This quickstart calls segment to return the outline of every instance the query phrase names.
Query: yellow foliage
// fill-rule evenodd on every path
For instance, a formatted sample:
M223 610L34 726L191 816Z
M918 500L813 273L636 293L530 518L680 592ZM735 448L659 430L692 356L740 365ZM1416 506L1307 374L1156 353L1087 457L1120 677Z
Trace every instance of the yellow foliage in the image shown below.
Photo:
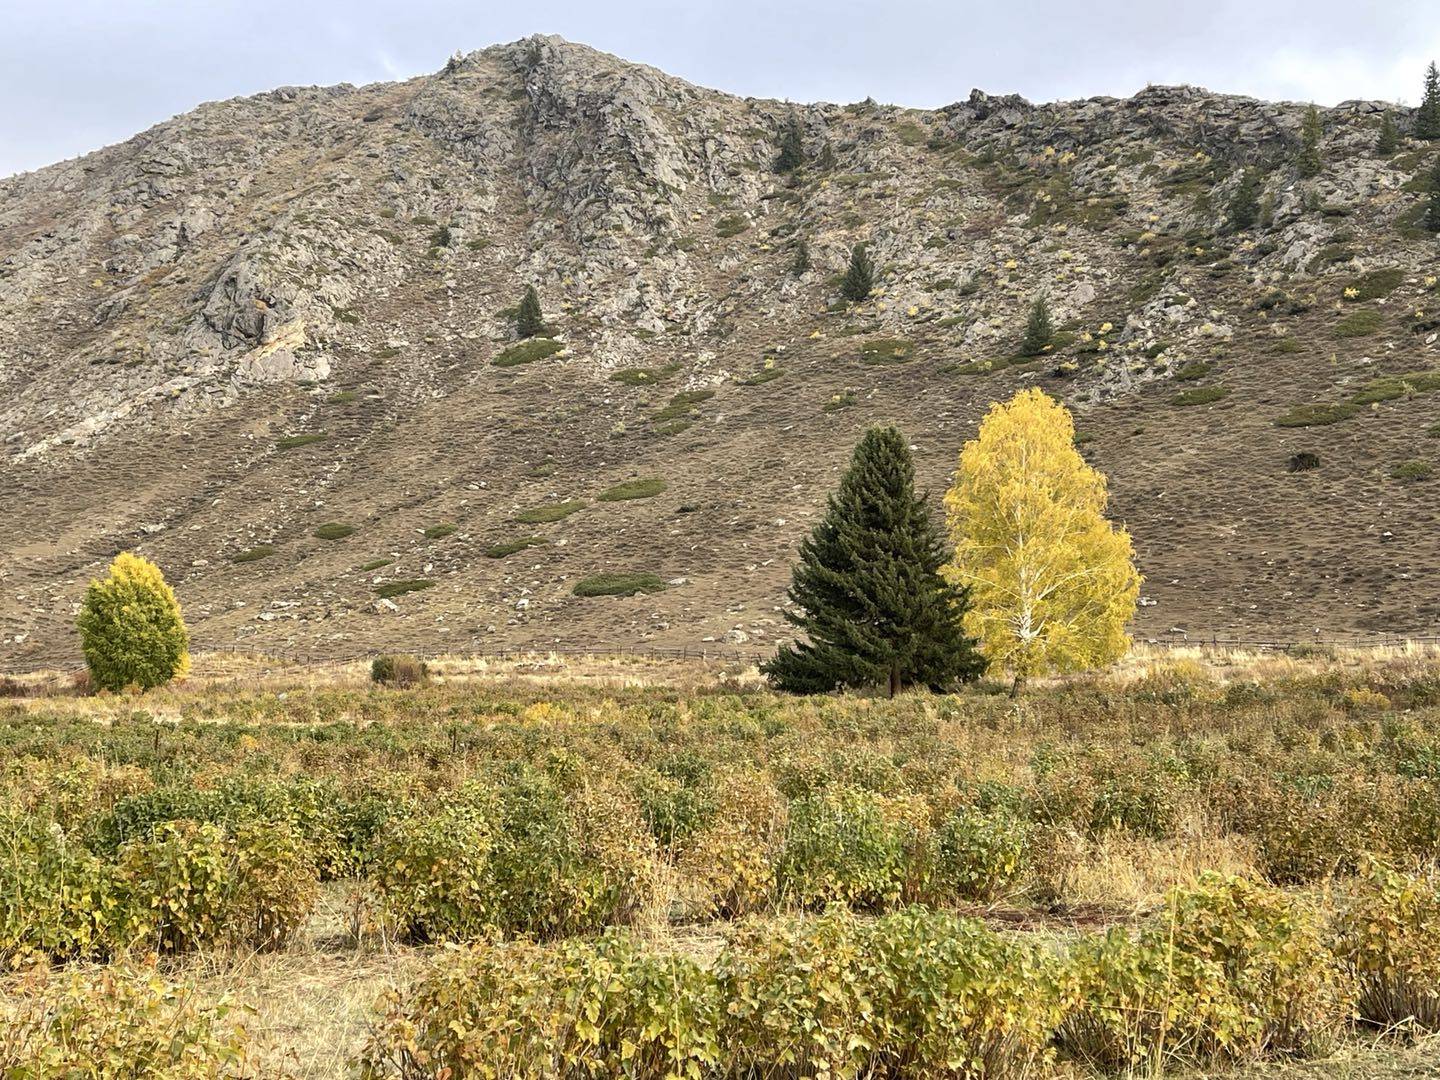
M132 686L147 690L189 672L188 635L176 596L157 565L131 552L122 552L113 560L107 579L89 583L77 622L84 654L96 687L116 691Z
M1049 671L1076 671L1103 665L1123 656L1130 645L1125 626L1134 615L1141 579L1134 567L1131 537L1104 517L1107 497L1105 477L1084 462L1074 445L1074 426L1069 411L1036 388L1020 392L1008 403L994 403L977 436L962 449L954 485L944 499L956 552L947 574L957 583L970 589L970 606L964 625L994 665L1008 667L1018 681Z

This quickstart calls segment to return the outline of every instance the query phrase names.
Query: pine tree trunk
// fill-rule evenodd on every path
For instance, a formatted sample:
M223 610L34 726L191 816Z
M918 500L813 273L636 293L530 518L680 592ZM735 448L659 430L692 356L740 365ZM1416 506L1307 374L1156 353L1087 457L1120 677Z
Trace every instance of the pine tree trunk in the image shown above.
M1026 681L1026 677L1021 673L1017 672L1014 677L1011 690L1009 696L1012 699L1017 699L1023 691Z
M892 699L896 697L900 688L900 675L898 665L892 663L889 682L889 697Z

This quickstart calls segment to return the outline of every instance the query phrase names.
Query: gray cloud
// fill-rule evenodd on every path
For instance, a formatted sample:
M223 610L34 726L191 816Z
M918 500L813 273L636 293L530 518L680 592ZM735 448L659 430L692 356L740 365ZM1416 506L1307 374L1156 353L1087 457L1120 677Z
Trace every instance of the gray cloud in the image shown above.
M1359 97L1416 102L1424 63L1440 54L1440 25L1432 0L1355 4L1353 0L1162 2L1138 0L1012 0L1006 3L942 3L929 0L764 2L745 0L664 3L651 0L530 0L522 2L327 0L0 0L0 175L36 167L114 142L206 100L259 92L277 85L391 80L436 70L450 53L540 32L555 33L729 92L797 100L854 101L868 96L902 105L937 106L964 97L972 86L1044 100L1104 94L1127 95L1149 83L1191 82L1217 90L1328 104Z

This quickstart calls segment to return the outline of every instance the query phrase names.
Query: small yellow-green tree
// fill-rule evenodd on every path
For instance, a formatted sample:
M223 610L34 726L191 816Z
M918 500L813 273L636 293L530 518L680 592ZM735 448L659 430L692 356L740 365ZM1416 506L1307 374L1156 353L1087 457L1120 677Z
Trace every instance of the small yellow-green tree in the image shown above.
M188 670L188 634L177 599L158 567L147 559L124 551L112 561L107 579L92 581L87 589L77 623L93 684L100 689L117 691L134 685L149 690Z
M1141 579L1134 566L1131 537L1105 518L1107 495L1104 476L1084 462L1074 445L1074 426L1069 411L1036 388L1018 392L1009 403L995 403L981 425L977 438L963 446L954 484L944 500L956 554L946 571L955 584L971 590L965 626L992 665L1008 667L1013 676L1012 694L1017 694L1029 677L1051 672L1079 671L1102 665L1124 656L1130 641L1125 627L1135 611Z

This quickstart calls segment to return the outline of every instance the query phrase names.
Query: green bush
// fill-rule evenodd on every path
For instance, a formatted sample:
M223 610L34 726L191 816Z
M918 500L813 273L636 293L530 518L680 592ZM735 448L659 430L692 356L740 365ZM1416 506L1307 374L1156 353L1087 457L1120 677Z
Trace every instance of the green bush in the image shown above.
M869 297L874 288L876 277L876 269L865 245L861 242L852 248L849 264L839 283L841 296L848 301L856 303L862 302Z
M560 503L545 505L519 512L512 519L518 523L531 524L552 522L560 520L584 509L586 504L582 501L572 500Z
M1028 357L1039 356L1053 346L1054 330L1048 304L1048 299L1043 293L1036 296L1028 313L1026 326L1020 347L1020 355Z
M328 437L327 433L322 432L285 437L276 442L276 450L288 450L307 446L326 441Z
M1294 406L1275 420L1275 424L1280 427L1293 428L1330 425L1351 418L1360 411L1357 405L1350 403L1324 404L1319 403Z
M374 836L388 815L394 798L382 791L366 790L351 798L333 780L305 777L277 780L232 774L213 787L197 788L182 781L120 798L111 809L89 820L86 834L94 852L111 859L123 844L135 839L152 837L161 824L184 819L215 824L231 831L250 826L275 826L292 831L302 842L323 880L351 875L368 860Z
M426 540L442 539L451 535L458 531L458 526L451 523L444 523L426 527L422 534Z
M37 816L0 809L0 963L10 967L28 955L38 955L59 962L107 955L113 948L109 927L120 915L109 868L57 824L47 824Z
M1396 289L1404 280L1405 272L1399 268L1387 268L1367 273L1353 280L1346 289L1347 299L1362 302L1384 298ZM1347 295L1352 288L1355 292L1354 296Z
M473 939L484 936L496 926L498 897L494 884L491 863L496 830L493 807L477 800L469 802L455 801L430 814L414 812L392 818L377 838L372 879L380 895L386 923L401 939L414 943Z
M392 1007L360 1056L362 1075L372 1080L455 1075L626 1077L643 1080L679 1077L953 1077L959 1080L1004 1080L1036 1074L1050 1057L1046 1041L1060 1014L1061 989L1056 964L1031 946L1011 942L976 923L915 909L868 923L838 911L812 921L745 925L726 943L710 971L686 956L656 950L623 933L552 945L483 943L446 955L418 985L392 999Z
M786 373L783 369L772 365L764 367L751 375L736 379L737 385L750 387L759 386L783 377Z
M106 580L92 580L87 588L77 622L82 648L94 687L116 692L132 685L146 690L163 684L188 670L188 633L176 597L155 563L124 551L112 561Z
M516 333L520 339L530 339L547 332L538 293L533 285L528 285L516 310Z
M1215 384L1207 386L1192 388L1181 392L1170 399L1170 404L1177 406L1195 406L1213 403L1227 397L1230 391L1223 385Z
M867 791L841 788L799 798L790 803L789 826L777 868L777 887L781 898L815 910L837 900L863 910L883 909L898 903L905 880L906 837L904 828L885 817L883 799Z
M276 548L270 545L258 545L232 556L232 563L247 563L262 560L275 554Z
M493 559L500 559L535 546L542 546L549 542L543 537L532 536L524 537L487 547L482 553L485 557Z
M1384 1029L1412 1026L1428 1031L1440 1031L1440 882L1433 876L1404 876L1382 862L1370 863L1358 891L1343 908L1339 918L1337 951L1358 986L1358 1015L1364 1021Z
M1078 1004L1062 1024L1057 1038L1063 1051L1088 1064L1109 1071L1172 1066L1203 1067L1261 1057L1322 1054L1330 1047L1348 1018L1349 987L1328 949L1320 916L1301 901L1277 890L1210 874L1195 890L1171 892L1161 918L1132 938L1122 927L1082 941L1071 954Z
M331 522L323 524L316 528L312 535L320 539L330 541L346 538L356 531L355 527L347 524Z
M1025 867L1027 839L1023 823L1004 813L988 813L969 808L962 808L946 816L934 830L932 841L934 851L929 892L939 900L952 899L986 902L993 900L1015 882Z
M1384 823L1379 816L1385 800L1376 785L1367 778L1349 775L1288 779L1276 784L1249 785L1233 814L1236 826L1255 842L1261 867L1270 880L1283 884L1304 884L1355 871L1367 851L1382 850Z
M115 866L115 888L126 919L123 941L128 947L142 946L163 954L183 953L215 945L264 950L281 948L305 920L316 896L317 873L303 845L287 827L274 823L238 826L233 832L216 825L183 820L163 823L149 836L122 845Z
M1383 326L1382 314L1372 309L1362 309L1343 317L1335 326L1335 336L1342 338L1351 338L1371 335L1378 332Z
M837 909L816 920L744 927L727 944L714 966L725 1018L720 1043L732 1076L772 1076L1017 1078L1034 1074L1049 1057L1048 1039L1061 1013L1059 966L1031 946L1008 941L976 922L918 909L910 909L867 923Z
M908 340L893 338L876 338L863 343L860 352L860 359L865 363L875 365L885 365L902 363L911 358L914 352L914 343Z
M1368 381L1351 399L1354 404L1363 405L1399 399L1440 390L1440 372L1430 371L1416 371L1382 377Z
M716 221L716 234L719 238L726 239L739 235L751 227L748 218L742 214L724 216Z
M1390 470L1390 476L1395 479L1408 482L1422 480L1430 478L1434 471L1431 462L1419 459L1399 463Z
M694 406L714 397L715 391L707 389L690 390L674 394L666 406L652 415L652 422L661 423L672 420L682 420L692 415L697 411Z
M244 1030L228 1025L225 1006L197 1006L193 991L164 983L152 973L105 969L98 972L32 973L20 986L0 997L0 1074L15 1080L120 1080L143 1077L149 1080L209 1080L246 1075Z
M506 900L499 922L503 930L545 937L600 932L604 927L632 923L654 894L656 846L635 798L603 783L565 793L549 778L527 770L506 784L500 792L500 828L494 854L495 887Z
M614 595L632 595L637 592L648 593L663 591L666 587L665 582L652 572L612 572L593 575L581 579L572 589L574 596L591 597Z
M656 496L664 492L668 486L665 480L658 478L643 478L623 482L608 489L596 497L598 501L609 502L648 498Z
M411 941L470 940L491 932L551 937L594 932L633 921L655 891L655 846L635 800L602 785L566 793L547 777L529 769L497 786L458 795L436 813L415 812L391 820L377 843L373 872L391 927Z
M393 685L404 687L422 685L430 680L428 665L418 657L406 654L383 654L372 659L370 675L372 682L384 685Z
M510 367L528 364L547 358L561 351L564 347L562 342L547 338L536 337L524 340L503 350L492 361L493 365L499 367Z
M359 1059L362 1078L417 1080L438 1076L571 1077L623 1076L640 1080L711 1075L718 1062L719 1002L713 979L692 959L650 951L627 935L611 934L593 942L571 941L545 947L524 941L499 945L484 942L448 955L406 997L394 996L389 1014L374 1032Z
M382 584L374 589L375 593L382 598L392 598L414 592L427 590L434 587L438 583L431 579L399 579Z

